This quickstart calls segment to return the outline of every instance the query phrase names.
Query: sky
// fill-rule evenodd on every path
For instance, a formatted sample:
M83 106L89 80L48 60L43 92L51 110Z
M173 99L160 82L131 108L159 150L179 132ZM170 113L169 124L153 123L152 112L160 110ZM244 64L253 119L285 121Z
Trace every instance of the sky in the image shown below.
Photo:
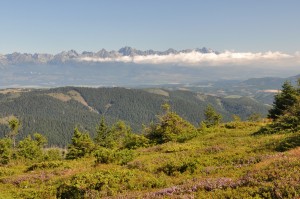
M272 51L293 54L300 51L300 0L251 0L247 1L237 0L210 0L127 0L38 0L0 0L0 55L14 52L31 53L49 53L53 54L72 49L79 52L86 51L92 51L96 52L103 48L110 50L117 50L124 46L129 46L143 50L151 49L158 50L164 50L171 48L179 50L183 49L208 47L222 52L227 50L238 52L249 52L256 53Z

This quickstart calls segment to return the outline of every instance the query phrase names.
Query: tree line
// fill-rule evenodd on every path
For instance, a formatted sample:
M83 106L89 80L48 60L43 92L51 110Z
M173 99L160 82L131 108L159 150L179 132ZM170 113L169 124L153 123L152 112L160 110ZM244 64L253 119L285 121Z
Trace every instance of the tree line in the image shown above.
M172 110L169 104L162 104L163 113L158 116L158 122L152 123L148 126L144 126L142 135L133 133L131 127L121 120L111 125L106 122L105 117L102 117L96 128L96 135L93 139L88 132L80 129L80 127L75 127L71 141L66 150L67 151L57 148L46 148L47 142L47 138L39 133L35 133L24 138L17 143L16 140L21 124L17 117L10 118L8 123L10 131L5 138L0 139L0 164L8 164L13 159L23 159L39 161L67 159L75 159L93 155L96 157L98 163L107 163L119 160L120 164L124 164L133 157L132 150L141 147L147 147L153 145L165 143L170 141L177 142L184 142L191 139L196 136L201 130L182 118ZM221 122L222 116L214 110L212 106L208 106L204 113L206 118L201 124L202 128L212 127L217 125Z

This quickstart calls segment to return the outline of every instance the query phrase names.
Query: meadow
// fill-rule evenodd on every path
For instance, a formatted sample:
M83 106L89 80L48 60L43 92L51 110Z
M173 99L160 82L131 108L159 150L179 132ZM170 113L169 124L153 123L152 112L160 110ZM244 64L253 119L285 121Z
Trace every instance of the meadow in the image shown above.
M125 151L117 161L104 161L94 154L70 160L64 158L65 150L43 148L44 155L48 149L53 152L48 157L39 160L22 158L11 159L9 163L0 167L0 198L86 198L297 198L300 194L299 176L300 164L300 148L296 148L300 142L298 133L282 134L257 134L261 127L266 125L265 122L235 121L208 128L202 128L193 138L183 142L170 141L162 144L151 145Z

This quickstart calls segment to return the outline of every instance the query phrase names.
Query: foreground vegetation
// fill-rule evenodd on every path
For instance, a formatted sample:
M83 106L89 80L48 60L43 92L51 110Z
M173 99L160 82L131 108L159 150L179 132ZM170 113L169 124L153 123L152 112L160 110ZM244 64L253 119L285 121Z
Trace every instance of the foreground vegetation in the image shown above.
M130 198L181 198L185 197L210 198L294 198L300 195L299 179L300 163L300 148L294 145L292 150L283 149L287 140L298 135L294 134L252 135L266 124L261 122L242 122L236 121L208 128L203 128L192 138L181 143L175 140L168 141L161 144L150 144L133 149L121 147L104 148L99 146L94 152L85 151L86 155L80 156L79 151L74 150L76 138L66 152L56 149L42 149L42 154L38 153L34 154L37 158L25 157L18 153L13 156L7 164L3 164L0 168L0 198L100 198L104 197L113 198L121 197ZM38 141L37 134L36 137L22 141L35 143L35 147L41 146ZM86 137L82 139L89 147Z
M260 120L257 115L252 115L248 121L242 121L238 116L233 115L233 121L226 123L221 123L222 116L216 112L212 106L208 106L204 113L205 118L198 127L191 124L172 111L168 104L163 105L163 112L158 118L157 122L145 127L141 135L134 134L126 123L119 121L112 125L108 125L103 117L96 129L96 136L92 139L89 134L78 127L74 129L72 140L67 149L53 148L46 148L47 138L37 132L16 143L16 137L21 124L16 117L9 121L10 132L6 138L0 139L0 198L120 198L300 198L300 137L299 126L300 116L299 111L300 89L285 82L282 92L276 95L273 108L269 111L269 120Z

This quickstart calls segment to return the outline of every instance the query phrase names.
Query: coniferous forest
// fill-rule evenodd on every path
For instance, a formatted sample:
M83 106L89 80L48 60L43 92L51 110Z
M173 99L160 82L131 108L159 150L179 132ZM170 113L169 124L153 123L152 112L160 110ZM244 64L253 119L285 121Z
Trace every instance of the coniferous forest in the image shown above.
M50 146L66 147L69 143L71 139L73 131L76 126L85 131L88 131L93 138L96 134L95 126L103 115L107 122L111 125L119 120L123 121L128 125L130 125L134 133L141 134L143 129L142 126L157 121L157 115L161 114L161 104L168 102L174 111L182 117L197 127L204 118L204 110L210 103L223 117L223 121L230 121L233 114L238 115L241 119L246 120L253 114L259 114L266 117L269 106L259 103L249 97L233 98L224 98L186 91L174 91L159 89L148 89L144 90L140 89L112 88L91 88L69 87L62 88L44 89L11 89L0 91L0 136L3 137L10 132L7 123L9 118L13 116L17 117L21 123L20 131L16 138L18 140L25 138L26 136L37 132L47 137Z

